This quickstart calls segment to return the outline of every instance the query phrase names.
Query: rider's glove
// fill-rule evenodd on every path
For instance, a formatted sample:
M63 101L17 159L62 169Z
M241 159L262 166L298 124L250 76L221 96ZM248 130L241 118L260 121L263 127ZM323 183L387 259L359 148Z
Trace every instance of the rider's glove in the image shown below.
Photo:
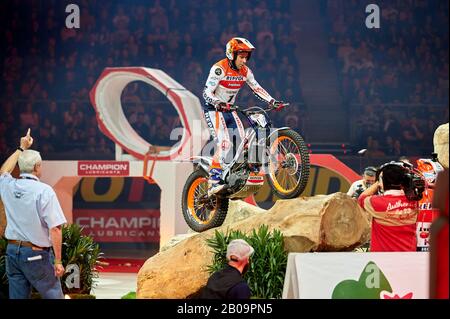
M224 102L220 102L216 107L217 111L224 112L230 112L231 110L232 105Z
M278 101L274 99L272 99L269 104L276 110L281 110L284 106L284 102L282 101Z

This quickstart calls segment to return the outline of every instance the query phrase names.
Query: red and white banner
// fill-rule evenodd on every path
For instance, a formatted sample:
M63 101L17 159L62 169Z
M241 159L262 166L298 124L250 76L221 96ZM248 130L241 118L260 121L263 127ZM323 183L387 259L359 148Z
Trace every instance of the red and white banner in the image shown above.
M74 211L74 222L83 227L84 234L92 236L95 242L152 242L159 243L160 237L159 231L160 227L160 211L155 209L131 210L78 209Z
M125 161L78 161L78 176L109 176L107 177L116 176L129 176L130 167L129 162Z

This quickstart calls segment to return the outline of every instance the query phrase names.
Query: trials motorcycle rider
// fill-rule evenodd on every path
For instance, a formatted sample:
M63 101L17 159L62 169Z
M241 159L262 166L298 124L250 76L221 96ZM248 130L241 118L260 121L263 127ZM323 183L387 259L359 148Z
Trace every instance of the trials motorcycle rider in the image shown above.
M245 64L248 62L255 47L245 38L236 37L227 42L226 49L226 57L213 65L210 70L203 93L203 98L205 99L204 110L205 119L212 135L218 146L209 170L208 191L209 196L217 193L224 188L225 184L222 178L222 167L231 148L231 144L232 132L237 130L240 138L242 139L244 135L244 127L236 112L232 110L232 106L241 87L246 83L258 98L268 103L276 109L280 109L284 106L282 101L276 101L256 80L251 69Z

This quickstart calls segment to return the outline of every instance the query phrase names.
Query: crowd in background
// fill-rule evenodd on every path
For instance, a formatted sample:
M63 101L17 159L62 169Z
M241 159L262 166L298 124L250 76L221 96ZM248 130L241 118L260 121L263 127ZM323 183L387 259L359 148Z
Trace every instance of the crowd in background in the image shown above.
M92 154L113 154L113 144L98 130L94 110L88 101L88 93L105 67L143 66L161 69L175 79L200 98L210 67L225 56L225 44L232 36L241 36L250 39L257 49L248 66L255 67L256 78L275 98L296 102L301 101L301 94L297 83L298 69L290 27L289 1L185 1L181 0L161 1L132 0L127 2L86 0L78 1L81 15L81 29L69 29L65 27L65 14L66 1L49 0L45 1L0 1L0 16L1 40L0 59L3 76L0 80L2 119L0 123L0 154L6 154L16 147L14 138L31 127L37 148L46 153L59 152L72 152L74 157ZM128 86L122 96L124 112L135 129L151 143L164 145L171 144L168 132L180 124L175 110L160 92L143 83L133 83ZM238 98L239 104L259 104L249 89L244 89Z
M393 155L416 155L422 152L429 153L432 149L432 137L437 125L448 122L449 84L448 12L449 6L448 1L406 0L389 0L377 1L381 16L380 28L362 28L368 14L365 9L368 3L354 0L327 0L324 10L328 20L330 55L335 59L344 103L348 107L353 130L353 143L360 148L368 148L374 156Z
M154 1L137 0L119 1L79 0L81 29L68 29L65 25L67 0L0 1L0 58L1 66L0 89L2 116L0 123L0 155L4 157L17 147L16 140L30 126L37 147L48 159L68 153L72 159L113 154L113 143L99 131L94 110L88 99L89 91L105 67L143 66L162 69L201 99L201 94L210 66L224 57L224 46L232 36L241 36L250 40L257 48L249 63L257 79L274 98L293 103L288 112L274 112L275 125L290 126L301 132L302 111L306 109L298 82L300 72L295 48L289 0L236 1L224 0L186 1L182 0ZM381 29L364 29L359 26L366 19L365 2L353 0L323 0L323 14L328 25L330 55L336 62L343 101L348 107L354 148L367 147L373 156L392 155L425 152L431 147L429 138L438 124L448 121L448 2L419 0L378 1L382 16ZM181 125L175 110L160 92L143 83L134 83L127 86L122 96L124 112L135 130L152 144L171 145L168 132ZM248 88L243 88L236 102L243 105L261 104Z

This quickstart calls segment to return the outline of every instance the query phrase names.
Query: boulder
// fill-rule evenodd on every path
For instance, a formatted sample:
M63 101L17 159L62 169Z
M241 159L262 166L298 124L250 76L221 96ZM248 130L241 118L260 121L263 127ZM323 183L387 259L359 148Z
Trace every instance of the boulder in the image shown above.
M434 152L438 154L438 160L445 168L449 168L449 123L447 123L439 126L436 130L434 134L433 140L434 148Z
M262 213L266 213L266 210L240 200L230 200L229 205L229 209L226 217L222 225L229 225L233 223L247 218L256 214ZM160 247L160 251L166 250L176 245L186 239L199 233L189 229L187 234L179 234L170 239L165 245Z
M196 295L205 284L209 276L207 272L207 266L211 264L213 256L211 250L206 243L206 239L213 237L215 231L239 230L248 233L264 224L268 226L270 230L277 229L283 233L285 248L288 252L332 251L350 251L367 241L370 235L370 218L359 206L354 199L343 193L336 193L329 195L322 195L306 198L299 198L288 200L279 200L269 211L256 213L245 219L239 219L235 222L191 236L169 249L163 251L148 259L138 273L137 292L137 298L188 298ZM247 205L240 203L229 207L244 207Z
M167 250L170 248L171 248L178 244L184 240L197 234L197 232L189 232L186 234L179 234L170 239L166 244L160 247L160 252Z
M257 214L265 213L268 211L257 206L253 205L241 200L229 200L229 206L227 215L222 226L230 225L237 222L248 218Z

